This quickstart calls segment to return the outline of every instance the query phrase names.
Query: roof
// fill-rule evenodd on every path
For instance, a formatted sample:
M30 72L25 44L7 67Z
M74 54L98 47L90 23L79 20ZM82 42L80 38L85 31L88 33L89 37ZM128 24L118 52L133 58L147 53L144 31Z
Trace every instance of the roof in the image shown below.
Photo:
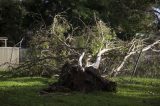
M8 37L0 37L0 40L8 40Z

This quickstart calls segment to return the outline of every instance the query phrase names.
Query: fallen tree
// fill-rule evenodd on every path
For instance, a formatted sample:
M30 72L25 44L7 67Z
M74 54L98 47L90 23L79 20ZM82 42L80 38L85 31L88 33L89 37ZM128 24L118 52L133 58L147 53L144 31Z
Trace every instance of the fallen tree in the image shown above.
M107 73L102 73L104 77L105 76L109 76L110 70L114 77L119 74L122 70L131 56L152 49L152 47L159 43L157 40L154 44L149 43L145 45L142 44L147 42L140 42L143 41L143 38L138 38L132 42L128 41L128 42L118 40L109 27L104 23L100 20L101 21L94 20L97 22L96 26L90 27L85 28L83 36L72 36L75 34L75 30L64 17L58 15L55 16L53 26L48 30L43 30L35 33L36 36L33 37L31 44L32 51L30 57L27 62L19 67L24 73L29 72L33 75L38 73L38 75L44 76L52 76L52 73L56 74L60 72L60 77L57 83L52 85L51 88L56 88L62 86L65 88L72 90L78 90L83 91L81 88L86 89L85 87L74 89L70 87L63 85L64 80L60 80L63 79L62 75L70 79L70 75L78 76L71 79L76 81L79 75L83 78L80 81L85 82L88 77L92 77L93 83L97 77L101 83L106 82L105 79L101 78L100 71L104 72L104 69L108 71ZM94 57L93 58L89 57L85 57L85 53L86 54ZM82 63L84 57L86 61L86 65ZM68 65L65 64L65 61L69 61ZM76 64L74 64L70 61L76 61ZM113 50L110 54L105 52L111 51ZM96 61L92 63L92 59L95 59ZM78 71L76 75L74 70ZM71 29L71 33L67 32ZM106 65L102 64L100 67L100 62ZM110 59L115 57L115 60ZM64 67L61 70L60 67ZM85 85L87 84L79 84L81 85ZM108 86L111 84L105 84ZM71 80L67 83L72 82ZM64 35L67 33L66 37ZM111 61L111 64L108 62ZM80 57L78 61L79 55ZM106 53L105 55L102 54ZM136 66L137 67L138 63ZM92 87L95 88L97 87ZM86 91L88 90L83 90ZM102 56L103 55L103 59Z
M52 84L47 88L42 90L41 93L41 94L53 92L61 92L78 91L84 92L97 91L104 91L115 92L117 88L117 83L105 78L101 77L101 75L99 72L99 66L101 59L101 55L106 52L113 49L104 49L100 51L97 56L96 62L92 64L85 65L85 67L84 68L82 64L82 60L83 58L85 53L82 53L82 54L79 59L79 64L77 65L78 64L68 63L68 62L62 67L61 72L59 77L58 82Z

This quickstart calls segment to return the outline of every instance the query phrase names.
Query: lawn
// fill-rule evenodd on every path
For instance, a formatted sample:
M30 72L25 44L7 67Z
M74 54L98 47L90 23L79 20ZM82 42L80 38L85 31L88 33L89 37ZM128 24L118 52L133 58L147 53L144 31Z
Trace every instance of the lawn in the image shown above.
M48 84L54 81L53 79L50 79L38 77L23 77L21 78L1 78L0 81L0 106L160 106L160 79L142 78L134 78L130 81L128 77L113 79L118 82L118 89L117 93L99 92L95 92L86 94L82 93L74 92L66 94L64 93L54 93L47 95L40 96L38 92L42 89L42 88L47 87Z

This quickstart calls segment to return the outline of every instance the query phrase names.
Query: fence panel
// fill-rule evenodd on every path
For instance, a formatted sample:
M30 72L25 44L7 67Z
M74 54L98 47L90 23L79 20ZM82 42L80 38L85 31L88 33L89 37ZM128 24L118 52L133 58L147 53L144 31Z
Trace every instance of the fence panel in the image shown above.
M26 57L23 55L26 53L26 49L22 49L18 47L0 47L0 67L1 69L9 67L7 66L10 65L17 65L25 59L22 58Z

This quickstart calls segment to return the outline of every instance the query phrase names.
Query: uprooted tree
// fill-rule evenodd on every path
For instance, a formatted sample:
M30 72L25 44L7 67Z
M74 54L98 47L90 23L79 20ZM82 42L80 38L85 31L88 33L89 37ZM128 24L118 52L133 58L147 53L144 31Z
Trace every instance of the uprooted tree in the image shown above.
M79 64L71 63L66 63L62 68L59 78L58 82L55 83L51 85L46 89L44 89L40 92L43 94L44 93L59 91L63 92L67 92L71 90L74 91L81 91L85 92L97 90L114 92L115 91L116 91L117 84L114 82L107 79L103 78L99 72L99 68L102 56L105 52L108 52L112 50L118 49L121 47L109 48L109 46L106 46L106 48L99 51L96 57L96 61L93 63L92 63L89 61L91 57L87 57L86 61L87 60L85 65L84 66L82 61L85 54L85 52L83 52L79 58L78 63ZM115 77L122 69L127 61L132 55L139 54L139 56L135 67L133 71L133 74L135 71L139 61L139 58L143 52L144 52L149 50L158 51L154 49L154 50L152 48L160 43L160 40L156 40L156 41L148 45L144 45L144 41L149 39L134 40L136 39L134 39L131 44L131 46L127 54L124 58L122 62L115 70L111 71L111 75L112 73Z
M68 62L64 64L61 70L60 75L58 81L58 82L52 84L47 88L42 90L41 93L42 94L52 92L57 92L55 91L62 92L77 91L88 92L98 90L102 91L106 91L115 92L117 88L117 86L116 82L114 82L108 79L103 78L100 73L99 71L99 67L101 60L102 57L101 57L104 53L113 49L116 49L114 48L106 48L104 49L99 51L99 52L97 55L96 62L92 63L88 61L90 60L87 58L87 62L84 65L82 61L85 54L85 52L84 51L80 57L79 56L78 64L76 63L68 63Z
M117 83L110 80L103 78L99 72L99 70L98 70L101 58L101 53L103 52L100 52L97 56L97 61L89 66L87 63L85 67L82 66L82 59L84 55L84 53L80 56L79 60L79 64L77 65L78 64L65 63L61 70L61 72L59 78L57 82L52 84L47 88L42 90L42 91L39 93L44 94L52 92L65 92L74 91L89 92L97 90L102 91L106 91L115 92L117 88Z
M27 58L25 63L16 68L15 74L39 75L48 76L54 74L59 74L59 78L57 83L52 84L49 88L45 89L44 88L44 92L57 91L67 91L71 90L82 91L103 90L110 91L116 91L116 83L106 79L102 77L103 72L107 72L107 76L115 76L119 74L124 71L124 67L126 66L127 61L135 55L140 54L139 56L144 52L150 50L159 51L152 48L159 49L159 45L160 41L156 39L152 39L153 36L142 36L144 37L139 36L130 41L125 41L119 40L116 36L114 31L110 28L102 21L95 16L95 26L87 26L83 23L85 27L82 29L78 27L74 28L66 19L62 14L59 14L54 17L54 20L52 26L49 30L47 28L43 28L35 32L33 37L30 43L30 48L28 52L29 57ZM133 72L135 72L138 62L137 60L134 68Z

